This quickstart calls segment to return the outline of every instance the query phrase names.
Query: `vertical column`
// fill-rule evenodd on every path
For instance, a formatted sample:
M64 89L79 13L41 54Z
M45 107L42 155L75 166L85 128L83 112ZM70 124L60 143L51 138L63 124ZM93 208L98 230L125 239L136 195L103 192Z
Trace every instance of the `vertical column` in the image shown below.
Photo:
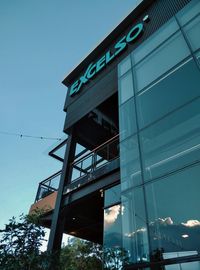
M119 97L119 117L120 139L120 165L121 187L121 203L123 211L122 220L122 244L123 248L129 255L129 263L136 263L139 261L148 260L149 248L147 218L147 214L145 202L145 198L143 188L143 177L140 145L139 140L135 92L135 88L133 76L132 61L130 54L118 65L118 79L119 87L118 91Z
M71 173L70 168L70 164L73 160L75 152L75 147L76 145L75 140L73 136L73 132L71 132L68 138L66 150L63 165L60 181L57 197L56 202L55 208L53 212L53 216L52 221L51 228L47 250L51 252L54 251L60 250L62 238L63 233L64 229L66 215L65 211L61 209L62 200L64 187L69 182Z

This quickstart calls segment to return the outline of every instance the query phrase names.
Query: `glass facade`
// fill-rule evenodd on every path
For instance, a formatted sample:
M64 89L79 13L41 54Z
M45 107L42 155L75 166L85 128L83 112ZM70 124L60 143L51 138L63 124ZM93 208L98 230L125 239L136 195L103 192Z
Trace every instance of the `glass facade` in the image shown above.
M121 206L121 201L120 197L121 193L120 185L116 185L104 191L104 234L104 269L117 269L121 270L128 258L128 254L122 246L122 226L121 224L122 220L122 216L123 210Z
M147 205L149 230L151 246L153 251L163 250L163 257L168 258L168 254L171 257L179 252L183 252L186 256L190 253L197 254L200 252L200 242L196 240L200 237L200 213L198 205L200 185L199 179L200 171L200 165L194 165L173 173L160 179L145 185Z
M200 208L199 204L200 184L199 178L200 174L200 1L192 0L188 5L137 48L118 65L119 120L120 138L121 203L105 209L105 221L110 213L119 213L114 223L117 224L118 236L122 236L117 243L128 255L127 263L134 263L163 260L173 258L198 255L200 251ZM190 262L165 266L167 270L189 269L194 270L200 269L200 262ZM111 230L104 225L104 236ZM113 232L116 236L116 230L113 226Z

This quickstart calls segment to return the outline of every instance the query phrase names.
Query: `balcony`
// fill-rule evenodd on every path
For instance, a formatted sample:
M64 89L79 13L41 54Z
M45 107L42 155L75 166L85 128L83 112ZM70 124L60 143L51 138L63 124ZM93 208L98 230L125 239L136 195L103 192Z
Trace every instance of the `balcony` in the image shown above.
M64 190L64 195L74 191L83 186L93 182L103 176L104 177L115 170L119 169L119 135L116 135L91 151L79 145L80 150L78 154L76 154L75 159L71 164L70 168L72 177L71 178L71 183L66 186ZM31 213L37 209L43 213L51 212L55 208L55 204L57 195L61 173L61 170L46 179L40 182L38 188L34 204L33 203L31 207L29 213Z
M59 171L46 179L40 182L38 188L34 204L33 203L29 211L29 214L35 212L33 211L38 210L44 213L52 211L55 207L56 198L57 196L57 192L59 184L60 179L61 171Z
M86 184L90 183L101 176L111 172L112 171L119 168L119 134L113 137L96 148L91 151L82 151L83 155L77 155L75 160L71 164L71 169L72 175L71 182L65 189L64 193L66 194L70 192L74 191L78 188Z

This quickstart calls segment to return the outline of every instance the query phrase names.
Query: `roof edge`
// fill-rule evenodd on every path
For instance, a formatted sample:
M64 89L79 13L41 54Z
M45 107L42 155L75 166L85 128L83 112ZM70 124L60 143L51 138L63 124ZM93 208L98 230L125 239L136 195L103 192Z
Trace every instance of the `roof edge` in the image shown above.
M121 21L101 42L83 59L68 75L64 78L62 82L65 86L69 87L70 85L73 81L82 71L94 58L98 57L99 54L109 46L113 39L118 37L119 33L124 30L124 28L128 27L133 17L135 17L134 20L137 20L137 18L142 12L143 14L144 9L148 8L155 0L143 0L138 6Z

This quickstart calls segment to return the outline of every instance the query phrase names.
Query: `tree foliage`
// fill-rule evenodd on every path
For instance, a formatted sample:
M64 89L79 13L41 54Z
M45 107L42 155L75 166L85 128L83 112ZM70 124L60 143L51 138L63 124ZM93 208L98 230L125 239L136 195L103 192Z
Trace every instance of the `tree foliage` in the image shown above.
M102 261L102 253L101 246L93 243L75 238L69 238L67 245L62 248L60 252L51 254L49 253L40 251L45 235L45 229L40 225L39 220L40 213L36 213L31 215L22 215L19 217L19 221L13 216L3 230L0 230L0 270L49 270L56 261L56 264L53 269L64 270L91 270L95 269L96 270L101 269Z
M11 218L8 223L3 230L0 230L1 235L0 244L0 269L3 270L27 270L44 269L44 254L40 253L40 248L44 239L45 233L43 228L39 224L39 218L37 213L32 215L21 215L18 222L15 217Z
M100 245L90 242L86 241L76 238L70 238L66 246L62 248L61 252L60 261L60 269L65 270L78 270L76 269L83 270L101 270L102 268L102 249Z
M129 258L128 253L123 249L118 247L108 248L104 248L104 252L101 245L76 238L69 238L66 246L62 247L61 252L55 253L41 252L40 249L43 243L45 233L44 228L40 225L39 220L40 213L36 213L31 215L21 215L18 222L15 217L11 218L3 230L0 230L0 270L47 270L51 269L56 270L101 270L103 265L105 270L119 270L123 269L124 265L128 264Z
M120 270L124 269L124 266L129 264L129 256L128 252L124 248L118 247L114 247L110 248L104 248L104 269L107 270Z

